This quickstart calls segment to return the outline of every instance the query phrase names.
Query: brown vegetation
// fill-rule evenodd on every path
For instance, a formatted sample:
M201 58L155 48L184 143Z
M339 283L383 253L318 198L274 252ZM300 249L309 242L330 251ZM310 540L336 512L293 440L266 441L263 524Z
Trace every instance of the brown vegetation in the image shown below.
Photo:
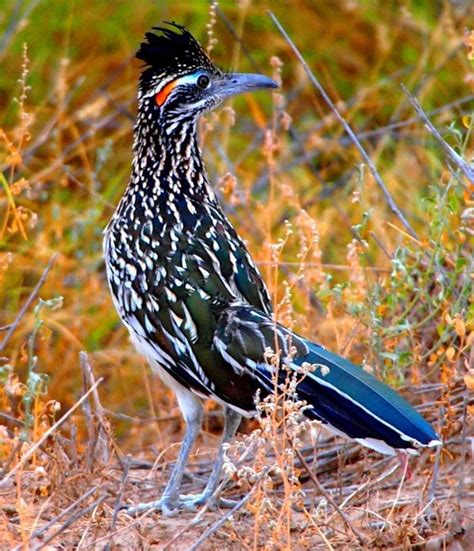
M7 0L0 16L0 446L0 549L9 549L335 549L474 549L473 427L474 353L473 259L474 181L469 161L473 158L474 14L471 2L317 2L271 3L277 17L308 64L313 76L307 74L292 47L266 13L267 1L222 2L222 6L165 2L160 14L155 3L45 2ZM145 30L162 19L173 19L189 26L213 51L213 58L235 68L256 70L282 80L282 91L272 96L242 97L203 120L202 135L210 175L235 226L246 239L271 290L278 319L371 370L414 402L442 435L445 446L437 452L428 450L404 465L328 435L299 419L297 406L280 396L261 406L262 418L244 422L237 442L229 449L223 493L237 502L235 510L200 511L166 519L153 512L132 519L119 510L120 504L154 499L160 492L181 440L181 418L172 393L152 377L143 359L134 351L110 301L103 270L101 234L128 180L138 63L130 59ZM209 472L222 424L219 408L209 402L202 436L185 481L186 493L201 489ZM315 87L314 76L331 99L344 124Z

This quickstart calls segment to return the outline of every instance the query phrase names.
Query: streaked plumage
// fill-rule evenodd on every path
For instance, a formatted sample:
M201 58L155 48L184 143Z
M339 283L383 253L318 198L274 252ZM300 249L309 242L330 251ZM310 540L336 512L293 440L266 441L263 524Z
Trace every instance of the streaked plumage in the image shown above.
M179 485L190 448L199 430L202 416L201 398L212 398L225 405L226 425L223 441L232 439L242 415L253 415L257 390L263 395L274 391L271 364L264 359L278 340L282 363L281 378L289 371L297 373L305 366L313 366L298 384L298 397L308 402L307 416L324 423L337 432L384 453L393 453L397 448L412 451L418 446L434 446L440 442L430 425L397 393L348 361L274 323L267 289L245 245L222 211L208 179L199 148L196 125L201 114L217 105L227 96L260 88L276 88L274 81L259 75L226 74L216 67L188 31L179 25L171 24L148 34L136 55L147 64L140 77L137 123L135 129L133 170L130 183L105 232L104 247L108 279L114 303L136 346L147 358L153 370L175 391L187 424L187 431L178 462L161 500L149 505L169 513L175 508L197 505L207 500L217 486L222 458L222 446L211 479L202 495L179 500Z

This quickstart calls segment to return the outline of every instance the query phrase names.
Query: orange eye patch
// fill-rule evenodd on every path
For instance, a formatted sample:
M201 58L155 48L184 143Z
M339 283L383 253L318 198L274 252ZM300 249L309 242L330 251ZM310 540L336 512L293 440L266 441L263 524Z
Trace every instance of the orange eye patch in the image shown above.
M161 106L166 100L169 95L172 91L178 84L180 79L176 79L176 80L170 82L161 89L159 93L155 95L155 100L158 106Z

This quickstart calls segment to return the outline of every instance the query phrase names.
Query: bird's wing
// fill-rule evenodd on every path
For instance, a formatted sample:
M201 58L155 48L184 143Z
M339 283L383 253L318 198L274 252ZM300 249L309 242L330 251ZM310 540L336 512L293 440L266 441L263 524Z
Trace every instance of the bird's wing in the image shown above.
M134 342L148 358L184 386L203 396L211 396L244 412L254 409L254 395L258 387L254 377L249 374L233 370L213 345L214 334L221 311L236 300L251 302L259 308L271 309L265 287L243 244L230 246L228 233L233 230L228 226L211 228L215 238L211 241L201 234L211 231L208 225L195 222L193 236L175 235L173 229L161 232L159 244L153 241L157 231L150 221L136 230L135 240L128 242L115 238L120 246L134 247L137 266L110 262L109 280L123 320L134 337ZM140 243L148 240L153 252L141 255Z
M193 239L188 242L186 249L186 253L199 259L204 266L212 266L212 278L219 278L224 285L228 287L231 295L269 314L272 312L271 300L263 279L244 243L217 204L207 204L201 206L202 216L193 231ZM208 222L212 220L212 225Z
M267 315L250 306L235 304L222 312L214 336L214 345L237 372L250 373L257 379L264 390L271 392L275 384L275 364L271 357L271 351L280 350L278 381L283 383L289 373L298 376L297 392L298 398L306 401L309 407L305 412L308 417L319 420L338 432L384 453L392 453L397 448L412 448L417 445L432 446L439 444L439 439L429 424L395 391L349 361L293 333L275 322Z

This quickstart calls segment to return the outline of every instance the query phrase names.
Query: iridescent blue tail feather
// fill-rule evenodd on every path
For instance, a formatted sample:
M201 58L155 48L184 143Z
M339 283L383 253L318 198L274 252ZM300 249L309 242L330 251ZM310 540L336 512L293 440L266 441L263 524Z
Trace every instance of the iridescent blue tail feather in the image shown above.
M272 392L273 387L272 378L274 374L271 362L265 361L268 350L278 348L285 369L278 370L281 383L287 377L288 371L302 375L297 387L298 398L306 401L309 407L303 412L310 418L320 421L336 433L358 441L365 446L386 454L395 454L397 449L404 449L411 453L416 453L416 447L431 447L441 444L440 439L430 424L398 393L356 365L316 344L293 333L279 324L275 324L268 315L249 306L236 305L228 310L221 319L223 325L218 329L215 343L222 355L236 370L254 373L264 391Z
M330 427L343 434L383 453L394 453L396 449L405 449L413 451L417 446L435 446L441 443L438 436L432 427L401 395L360 368L347 360L315 344L305 341L309 350L308 354L300 358L295 358L294 363L301 366L305 362L317 366L298 386L299 396L313 406L306 411L309 417L322 420Z

